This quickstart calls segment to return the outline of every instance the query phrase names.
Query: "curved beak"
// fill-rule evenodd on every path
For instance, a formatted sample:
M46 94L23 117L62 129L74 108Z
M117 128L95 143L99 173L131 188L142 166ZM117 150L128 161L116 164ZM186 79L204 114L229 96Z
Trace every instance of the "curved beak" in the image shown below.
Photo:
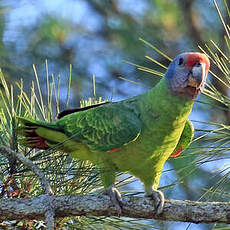
M207 77L206 70L206 64L204 63L196 63L196 65L194 65L189 73L189 75L188 79L187 86L189 86L193 87L197 89L201 89L202 90Z

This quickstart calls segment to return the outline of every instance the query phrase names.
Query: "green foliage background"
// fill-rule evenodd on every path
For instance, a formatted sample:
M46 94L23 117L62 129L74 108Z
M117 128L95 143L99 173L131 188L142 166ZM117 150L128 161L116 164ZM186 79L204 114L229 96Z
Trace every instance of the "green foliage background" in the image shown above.
M204 95L198 98L191 118L196 128L196 137L191 147L179 158L169 160L162 177L161 186L167 198L218 201L229 201L229 140L230 107L229 93L230 83L229 72L230 55L229 0L214 1L208 0L181 1L153 0L123 1L108 0L100 1L94 0L42 1L18 2L1 0L0 5L0 66L2 70L1 77L1 111L0 142L23 154L29 158L45 172L55 194L93 193L98 194L102 187L97 170L88 162L82 162L71 159L68 155L54 151L41 151L25 149L19 145L15 131L17 124L14 115L23 115L50 121L54 120L57 113L67 107L96 103L100 98L118 100L141 93L154 85L163 74L170 60L178 53L190 50L207 52L211 60L211 69L208 83ZM211 224L191 225L187 223L167 223L151 220L147 221L122 218L110 218L80 217L57 220L57 229L228 229L228 226ZM0 195L2 199L36 196L42 193L38 179L26 168L14 159L7 159L0 155ZM117 186L126 194L143 195L142 187L136 180L128 175L120 175ZM40 221L22 221L15 222L2 222L0 228L44 229L44 223ZM96 86L94 79L92 74L96 74Z

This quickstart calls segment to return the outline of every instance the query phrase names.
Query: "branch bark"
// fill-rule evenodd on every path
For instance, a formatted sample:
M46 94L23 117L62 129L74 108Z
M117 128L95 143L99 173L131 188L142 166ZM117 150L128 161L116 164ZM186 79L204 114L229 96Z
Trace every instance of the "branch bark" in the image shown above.
M122 216L125 217L150 219L151 218L168 221L176 221L198 223L230 223L230 202L198 202L194 201L166 200L163 213L157 217L155 214L154 202L150 199L146 198L131 196L125 196L122 198L124 203ZM117 211L111 202L108 196L104 195L99 196L87 195L74 195L70 196L52 196L52 205L55 218L74 216L116 216ZM6 200L0 200L0 220L43 219L45 219L44 214L47 208L47 198L51 197L47 195L42 195L37 197Z

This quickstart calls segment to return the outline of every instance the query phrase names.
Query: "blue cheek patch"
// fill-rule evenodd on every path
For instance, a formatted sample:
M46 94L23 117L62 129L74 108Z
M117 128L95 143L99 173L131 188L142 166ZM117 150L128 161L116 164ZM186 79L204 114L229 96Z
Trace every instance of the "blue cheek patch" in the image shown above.
M176 58L170 65L166 73L165 77L168 83L170 89L175 92L181 89L186 87L187 85L187 74L185 75L184 71L179 68L176 67L177 63Z
M166 73L165 78L169 80L173 78L175 67L175 62L173 61L170 65Z

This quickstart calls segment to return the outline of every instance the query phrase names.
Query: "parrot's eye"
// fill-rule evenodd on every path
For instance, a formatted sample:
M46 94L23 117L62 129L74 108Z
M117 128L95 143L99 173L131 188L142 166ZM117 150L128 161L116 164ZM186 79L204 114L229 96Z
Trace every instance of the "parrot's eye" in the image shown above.
M184 66L184 59L183 58L179 58L178 66L179 65L180 66Z

